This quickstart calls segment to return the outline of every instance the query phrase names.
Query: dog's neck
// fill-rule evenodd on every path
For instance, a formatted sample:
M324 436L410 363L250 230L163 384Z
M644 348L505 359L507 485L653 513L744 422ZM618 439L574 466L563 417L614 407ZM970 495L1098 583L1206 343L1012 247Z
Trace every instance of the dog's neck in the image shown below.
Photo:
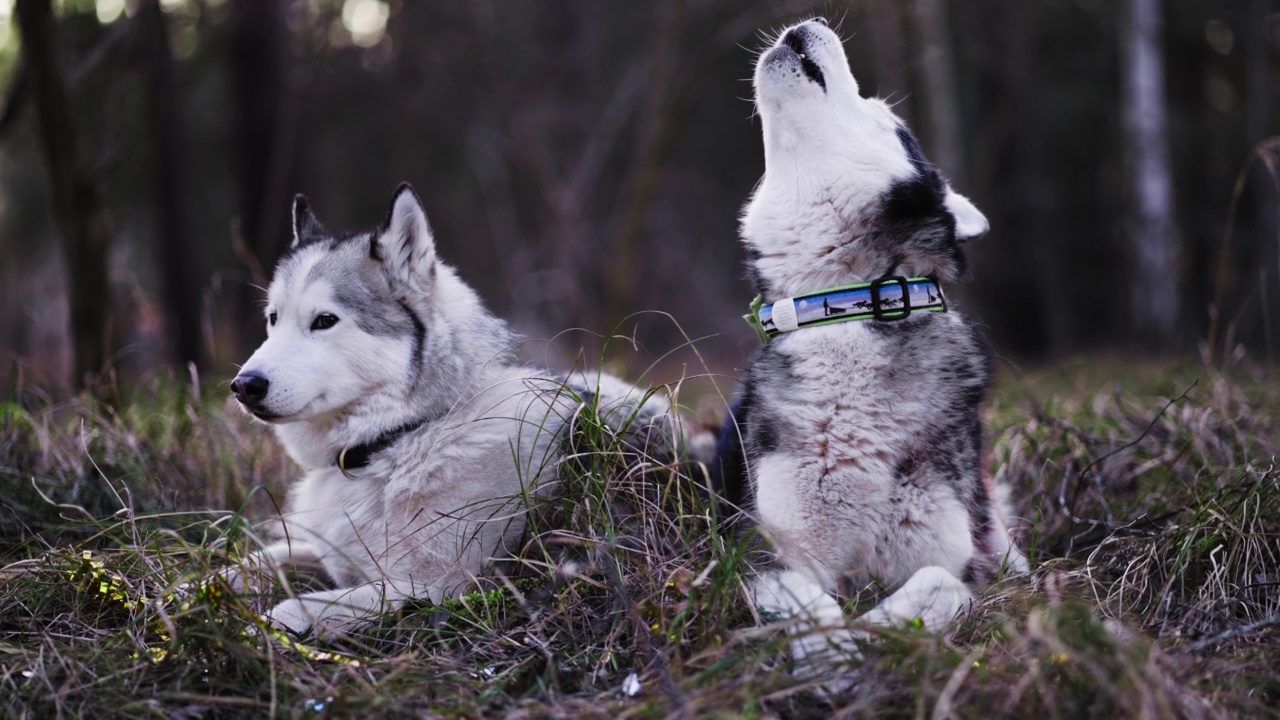
M767 171L742 217L742 237L752 256L751 262L758 276L771 287L756 289L766 296L785 297L823 288L868 281L889 274L882 266L890 258L881 256L880 244L869 242L876 230L876 218L885 193L895 178L894 172L868 171L853 175L831 172L820 178L816 170L812 175L797 172L793 165L814 167L805 156L791 158L791 163L775 162Z
M366 467L377 454L389 448L407 435L439 418L435 416L426 416L386 432L369 441L346 447L339 451L330 465L337 467L342 474L350 479L359 479L351 473Z
M376 445L384 438L404 428L415 427L446 414L455 402L442 398L432 402L420 402L402 405L389 401L376 403L372 397L357 411L338 414L310 421L275 425L275 431L291 457L306 470L333 468L336 459L345 451L365 445Z
M749 252L750 274L757 292L769 300L797 296L820 289L863 283L890 276L933 277L944 283L954 282L964 262L956 257L955 242L946 242L953 232L940 215L902 223L887 222L882 209L886 198L850 191L844 194L830 193L799 207L788 207L786 199L775 195L757 197L743 218L743 238Z

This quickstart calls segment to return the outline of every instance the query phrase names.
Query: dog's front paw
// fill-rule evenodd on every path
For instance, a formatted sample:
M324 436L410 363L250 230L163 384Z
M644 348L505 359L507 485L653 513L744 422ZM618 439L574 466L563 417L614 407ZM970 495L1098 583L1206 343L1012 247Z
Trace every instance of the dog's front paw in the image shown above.
M863 657L858 644L861 635L844 627L809 628L802 633L793 635L791 646L794 678L807 683L813 683L819 695L828 699L848 692L857 687L859 680L858 664L862 661Z
M287 632L296 638L306 637L309 633L317 639L328 642L350 635L373 620L373 617L357 614L350 609L322 599L314 599L304 596L284 601L273 607L264 618L268 624L276 628Z
M753 587L757 607L763 620L784 622L791 639L793 675L797 680L811 684L819 696L828 699L851 691L859 685L856 669L849 666L862 660L858 642L865 639L864 635L848 628L840 604L808 575L792 570L778 573L768 573L757 579Z
M888 627L903 627L917 623L930 632L939 632L946 628L958 614L972 603L974 595L968 586L942 567L929 566L920 569L900 588L874 608L859 618L860 623Z
M278 604L265 614L264 620L271 626L289 633L297 637L303 637L316 623L317 619L315 614L309 610L300 598L291 598Z
M309 629L319 639L332 640L353 633L376 619L378 615L388 608L380 583L355 587L309 593L279 603L268 612L264 619L271 625L299 637L305 635Z

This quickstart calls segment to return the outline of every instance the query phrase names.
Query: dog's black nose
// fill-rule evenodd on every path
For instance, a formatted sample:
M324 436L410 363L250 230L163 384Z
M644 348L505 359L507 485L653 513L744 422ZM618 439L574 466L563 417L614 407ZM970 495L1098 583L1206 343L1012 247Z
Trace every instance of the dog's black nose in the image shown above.
M819 23L824 26L829 26L829 22L826 18L819 16L815 16L817 17L812 18L813 21Z
M237 400L247 406L253 406L258 404L266 397L269 387L269 381L264 377L254 374L243 374L238 376L232 381L231 388Z

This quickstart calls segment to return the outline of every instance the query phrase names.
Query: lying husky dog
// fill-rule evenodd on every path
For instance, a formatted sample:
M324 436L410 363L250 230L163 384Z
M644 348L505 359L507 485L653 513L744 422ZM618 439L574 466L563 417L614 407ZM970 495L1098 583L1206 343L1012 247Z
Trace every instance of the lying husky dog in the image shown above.
M666 432L667 404L611 377L579 374L554 379L512 361L517 337L482 305L476 294L438 256L421 203L408 185L400 186L381 228L369 233L331 234L320 225L301 195L294 200L292 246L276 268L265 309L268 337L231 383L236 399L253 417L270 424L305 477L291 488L283 538L252 556L248 565L274 568L293 563L320 564L337 588L295 596L269 610L268 621L298 633L311 629L323 636L341 634L412 597L440 601L464 588L486 561L518 539L525 526L521 501L554 485L556 460L572 445L572 425L582 412L594 412L633 449ZM243 587L245 573L231 572L232 585Z
M744 500L772 542L783 570L764 577L755 588L761 608L795 619L793 649L799 673L819 671L813 658L835 644L843 653L854 650L834 593L844 581L858 587L875 581L894 593L864 618L879 624L921 619L931 630L945 625L972 597L971 586L991 581L1005 562L1022 569L1026 562L1012 545L997 504L982 475L979 406L991 374L989 355L974 328L946 305L942 287L957 280L966 266L961 244L989 229L985 217L925 160L913 135L882 100L861 98L838 37L822 18L789 27L757 61L754 83L767 169L744 212L741 231L749 261L749 275L761 297L749 317L767 342L746 371L744 388L721 443L722 466L745 469Z

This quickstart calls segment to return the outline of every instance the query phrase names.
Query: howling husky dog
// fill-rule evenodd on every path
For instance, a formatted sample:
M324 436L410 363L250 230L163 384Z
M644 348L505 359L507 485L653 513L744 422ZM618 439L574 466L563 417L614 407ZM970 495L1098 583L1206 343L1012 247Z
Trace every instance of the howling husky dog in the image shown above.
M920 618L931 630L945 625L972 597L970 586L991 581L1003 565L1025 568L1025 559L1013 548L996 501L982 476L979 407L992 370L984 344L970 324L946 307L941 287L958 279L966 267L961 243L987 232L987 219L925 160L914 137L882 100L861 98L838 37L821 17L789 28L758 59L754 80L767 169L743 214L741 231L749 261L749 275L762 299L750 317L768 342L750 364L733 418L722 438L722 467L746 470L744 498L775 547L782 570L763 577L755 589L762 609L795 619L793 649L799 674L820 669L814 659L832 646L852 653L852 639L833 594L845 581L857 588L872 580L895 592L863 619L887 625Z
M311 629L324 637L343 633L412 597L440 601L464 588L486 561L518 540L524 526L520 500L553 485L556 461L572 444L572 425L581 413L595 411L629 448L667 439L668 405L614 378L578 373L559 380L512 362L517 336L484 308L476 294L438 256L421 203L408 185L400 186L382 226L373 232L340 235L326 232L300 195L294 201L292 246L276 268L265 311L269 335L231 384L236 398L246 411L270 425L306 476L291 488L283 538L252 555L250 568L319 563L337 588L295 596L269 610L268 621L298 633ZM228 577L234 587L244 587L244 574L234 570Z

